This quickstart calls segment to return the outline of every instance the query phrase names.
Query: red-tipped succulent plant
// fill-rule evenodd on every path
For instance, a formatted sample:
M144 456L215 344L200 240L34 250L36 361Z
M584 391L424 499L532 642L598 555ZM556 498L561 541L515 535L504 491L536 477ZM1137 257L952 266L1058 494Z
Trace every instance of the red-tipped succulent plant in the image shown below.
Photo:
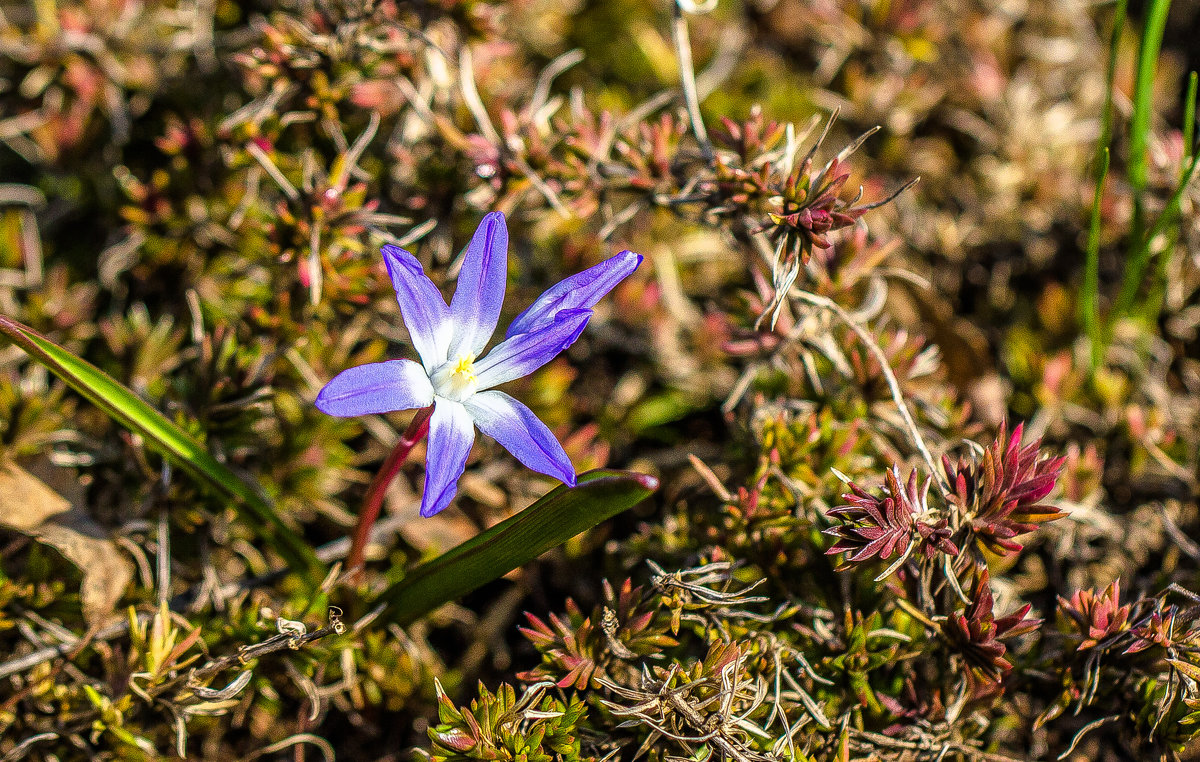
M887 472L883 495L872 495L853 483L849 484L851 491L841 497L849 503L831 509L826 515L843 521L841 525L823 531L838 540L827 550L827 554L848 553L846 560L837 568L841 570L872 560L886 560L897 554L906 557L915 549L927 555L940 551L952 556L958 554L958 549L950 539L950 531L946 519L929 524L920 518L928 514L926 505L930 479L918 484L916 471L911 472L906 484L901 486L898 469L893 468Z
M1123 652L1127 654L1137 653L1153 646L1168 648L1176 641L1175 633L1176 619L1179 612L1174 606L1169 605L1155 610L1148 616L1143 619L1140 625L1134 626L1132 631L1135 641Z
M967 520L976 540L981 547L1000 555L1016 552L1023 547L1012 538L1034 531L1040 524L1060 518L1066 514L1055 506L1041 502L1053 489L1065 462L1063 457L1043 457L1040 451L1041 439L1021 447L1023 425L1018 425L1008 437L1006 424L1002 424L997 439L987 447L979 460L971 463L961 458L955 466L944 456L943 463L952 491L950 498Z
M1032 606L1028 604L1003 617L994 616L994 603L988 571L984 568L977 577L971 595L973 602L962 611L950 615L941 625L942 635L953 650L962 656L968 667L968 681L974 698L984 698L999 691L1001 681L1012 668L1012 664L1007 657L1008 647L1005 641L1034 630L1041 624L1041 619L1025 619Z
M1090 649L1127 629L1132 606L1128 604L1120 605L1120 581L1116 580L1101 592L1090 589L1077 590L1069 601L1059 596L1059 609L1075 626L1082 639L1077 647L1079 651Z

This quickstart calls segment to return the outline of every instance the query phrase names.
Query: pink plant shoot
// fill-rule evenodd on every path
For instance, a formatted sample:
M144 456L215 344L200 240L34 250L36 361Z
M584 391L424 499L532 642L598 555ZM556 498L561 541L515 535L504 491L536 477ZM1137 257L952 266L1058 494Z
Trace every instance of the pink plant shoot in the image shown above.
M999 690L1001 681L1012 669L1012 663L1007 657L1008 647L1005 641L1034 631L1041 625L1041 619L1025 618L1032 606L1027 604L1005 616L999 617L994 614L994 599L991 590L989 573L984 568L977 577L970 597L972 602L962 611L949 615L941 626L942 635L951 648L959 653L966 663L968 682L973 698L980 699L993 695Z
M1063 457L1044 458L1040 452L1041 439L1021 447L1023 425L1018 425L1008 437L1006 424L1002 424L996 440L986 448L980 460L971 463L961 459L955 466L943 455L943 465L952 490L951 499L967 520L977 541L983 548L1000 555L1017 552L1023 547L1012 538L1034 531L1040 524L1060 518L1066 514L1055 506L1040 502L1053 490L1065 462Z
M882 496L872 495L853 483L849 484L851 492L841 496L848 503L829 510L826 515L843 521L841 525L823 531L838 540L827 550L827 554L847 553L847 559L837 568L841 570L873 560L886 560L899 553L903 560L915 549L928 557L939 551L954 557L960 550L950 539L951 532L945 519L930 523L919 518L928 514L927 503L930 478L919 484L916 471L912 471L905 485L901 485L897 468L887 472Z
M1102 591L1098 592L1091 589L1076 590L1069 601L1060 596L1058 600L1060 610L1076 627L1082 639L1077 648L1081 651L1093 648L1103 642L1127 629L1131 611L1131 604L1120 605L1120 583L1119 578Z

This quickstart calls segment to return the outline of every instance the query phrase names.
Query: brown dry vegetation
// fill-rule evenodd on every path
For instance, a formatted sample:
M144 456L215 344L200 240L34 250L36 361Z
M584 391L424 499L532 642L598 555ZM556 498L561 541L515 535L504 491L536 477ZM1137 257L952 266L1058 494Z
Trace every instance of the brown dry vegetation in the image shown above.
M604 302L578 345L511 389L556 431L580 472L605 465L659 476L655 498L403 629L366 604L407 569L523 509L553 486L483 437L476 443L454 507L429 520L417 517L424 453L418 450L391 487L363 581L314 588L281 569L280 544L12 346L0 347L0 759L215 759L657 760L1196 759L1200 712L1200 182L1180 187L1195 153L1185 118L1186 71L1196 67L1197 4L1176 2L1153 80L1145 152L1136 142L1137 59L1146 8L1132 7L1114 58L1110 173L1096 193L1114 8L1080 1L858 0L664 2L174 2L170 0L0 0L0 310L97 365L264 488L280 517L331 564L342 559L365 488L412 414L334 420L311 406L320 385L348 366L412 353L377 249L402 242L449 292L457 253L487 210L507 213L512 237L507 318L556 281L626 247L646 262ZM1096 320L1089 319L1086 255L1094 203L1099 258ZM1149 254L1139 278L1128 275L1139 250Z

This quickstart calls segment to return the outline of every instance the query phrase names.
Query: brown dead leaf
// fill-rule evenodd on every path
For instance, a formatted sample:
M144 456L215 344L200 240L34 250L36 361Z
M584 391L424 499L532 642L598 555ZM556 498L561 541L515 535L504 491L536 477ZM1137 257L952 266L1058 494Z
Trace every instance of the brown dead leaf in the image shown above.
M134 566L119 550L116 544L90 516L29 472L13 463L0 465L0 526L20 531L55 549L79 568L83 574L81 596L84 615L90 625L101 625L113 616L115 605L133 577Z
M13 529L29 534L54 517L67 512L72 508L69 501L48 487L44 483L22 468L13 464L7 464L0 468L0 523Z

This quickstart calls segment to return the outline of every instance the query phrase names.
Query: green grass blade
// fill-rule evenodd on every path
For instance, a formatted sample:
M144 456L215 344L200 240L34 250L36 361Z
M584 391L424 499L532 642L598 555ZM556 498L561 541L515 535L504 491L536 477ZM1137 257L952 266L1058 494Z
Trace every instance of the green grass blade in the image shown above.
M1139 51L1133 98L1133 108L1130 131L1129 181L1136 191L1144 192L1148 179L1148 160L1149 140L1153 110L1153 85L1171 0L1149 0Z
M1183 196L1194 179L1197 167L1193 141L1197 93L1197 73L1193 71L1189 78L1187 93L1185 97L1183 130L1184 150L1179 183L1151 228L1145 235L1142 247L1148 259L1156 253L1151 247L1159 236L1166 235L1162 245L1157 249L1158 255L1150 292L1143 306L1143 316L1150 321L1156 321L1163 305L1168 285L1166 281L1170 260L1169 254L1175 247L1181 229L1173 226L1179 215Z
M1190 160L1195 153L1194 135L1197 99L1198 73L1194 70L1189 76L1187 93L1184 105L1184 120L1182 126L1182 132L1184 152L1183 167L1187 167Z
M1102 131L1097 153L1097 168L1100 160L1100 151L1111 148L1113 125L1113 95L1116 64L1118 57L1120 41L1127 15L1127 0L1118 0L1115 10L1106 73L1105 103L1102 114Z
M1182 131L1184 153L1181 167L1180 184L1171 200L1147 237L1148 246L1160 231L1160 224L1178 214L1182 196L1190 183L1196 168L1194 161L1195 153L1194 132L1196 111L1198 75L1194 70L1189 77L1186 97L1184 103L1184 116ZM1147 301L1148 319L1156 322L1165 303L1170 257L1164 254L1158 258L1155 271L1154 287ZM1173 250L1177 242L1180 228L1173 228L1162 250L1167 253Z
M646 475L610 470L597 470L580 475L576 488L558 487L525 510L417 568L382 593L378 600L387 604L383 617L405 625L534 559L539 555L644 500L657 488L657 480Z
M1155 239L1167 232L1167 227L1174 222L1179 214L1183 196L1196 175L1197 166L1200 162L1194 155L1189 163L1185 167L1180 182L1145 238L1145 245L1147 252ZM1167 286L1166 279L1169 254L1174 245L1178 230L1172 230L1159 255L1156 283L1145 306L1151 318L1157 317Z
M1117 302L1117 315L1128 314L1136 299L1149 259L1149 252L1145 235L1144 197L1148 178L1148 156L1153 104L1153 84L1171 0L1151 0L1148 5L1139 52L1133 99L1133 111L1131 120L1128 175L1134 198L1134 216L1130 240L1130 250L1123 278L1122 289Z
M1091 213L1086 252L1084 283L1081 296L1081 316L1083 325L1090 344L1091 371L1093 374L1102 362L1105 339L1101 334L1099 317L1099 246L1101 208L1104 185L1109 168L1110 156L1109 148L1105 147L1101 153L1099 170Z
M268 498L211 455L205 447L130 390L91 364L52 342L30 328L5 316L0 316L0 332L117 422L143 438L149 446L220 493L234 498L243 517L260 529L268 528L277 550L293 570L306 574L311 581L319 582L323 575L322 565L302 538L280 520Z

